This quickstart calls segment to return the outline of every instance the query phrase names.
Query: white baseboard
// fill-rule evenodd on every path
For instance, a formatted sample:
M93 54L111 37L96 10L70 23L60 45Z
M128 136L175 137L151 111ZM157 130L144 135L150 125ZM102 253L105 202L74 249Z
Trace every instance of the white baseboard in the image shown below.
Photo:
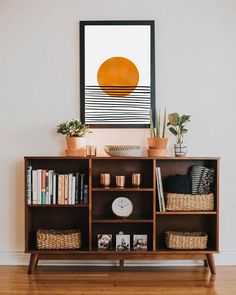
M125 261L125 265L130 266L181 266L202 265L204 262L197 260L154 260L149 260L129 261ZM95 260L43 260L39 261L39 265L78 265L85 266L83 265L100 266L113 266L118 265L118 261L111 261L103 260L105 261ZM0 265L28 265L30 255L20 251L13 251L9 252L5 251L0 251ZM215 259L216 265L236 265L236 251L225 251L214 255Z

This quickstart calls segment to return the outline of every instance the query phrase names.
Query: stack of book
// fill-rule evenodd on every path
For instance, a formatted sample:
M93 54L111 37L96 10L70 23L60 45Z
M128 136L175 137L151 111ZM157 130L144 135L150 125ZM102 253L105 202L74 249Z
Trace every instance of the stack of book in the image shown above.
M34 171L30 165L27 170L27 203L35 205L57 205L63 205L88 204L88 185L86 182L86 175L79 172L67 174L56 174L54 170L38 169Z
M163 188L162 180L161 171L160 167L157 167L156 169L156 173L157 189L158 200L159 210L160 212L164 212L166 211L165 204Z

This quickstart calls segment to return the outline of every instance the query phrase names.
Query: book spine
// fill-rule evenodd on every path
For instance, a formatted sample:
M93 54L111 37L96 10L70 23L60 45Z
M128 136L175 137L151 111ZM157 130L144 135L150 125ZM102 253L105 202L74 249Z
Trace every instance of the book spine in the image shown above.
M29 166L27 170L27 204L31 205L29 204L31 204L33 200L32 199L32 166Z
M56 179L56 175L54 171L53 172L53 203L54 205L57 204L56 199L56 194L57 196L56 191L57 184Z
M68 204L68 200L69 188L69 175L65 175L65 204Z
M63 206L65 203L65 175L62 175L62 183L61 184L62 188L61 191L62 189L62 194L61 198Z
M159 211L162 212L162 206L161 201L160 190L159 181L158 172L158 168L156 168L156 183L157 193L158 199Z
M74 175L72 178L72 200L71 204L74 205L75 205L75 184L76 178Z
M83 200L84 204L88 204L88 185L86 184L84 184L83 193L84 191L84 199Z
M49 171L46 172L45 181L45 195L44 204L50 205L48 204L50 204L49 199Z
M158 177L159 179L160 193L162 208L163 213L164 212L166 211L165 206L164 194L163 189L162 179L161 174L161 170L159 166L158 169Z
M32 173L32 202L35 206L38 203L37 200L38 202L37 197L37 170L33 170Z
M72 204L72 182L73 174L69 174L69 182L68 197L68 204Z
M86 175L82 174L80 176L80 198L79 203L82 204L83 204L84 194L83 187L84 189L84 180L85 176Z
M61 205L62 205L62 175L58 175L58 204Z
M53 175L54 171L53 170L49 170L49 204L53 204Z
M37 169L37 204L42 204L41 201L41 190L42 186L41 183L42 175L42 171L41 169Z
M75 182L75 204L79 204L79 172L76 172L76 176L74 177L76 177Z

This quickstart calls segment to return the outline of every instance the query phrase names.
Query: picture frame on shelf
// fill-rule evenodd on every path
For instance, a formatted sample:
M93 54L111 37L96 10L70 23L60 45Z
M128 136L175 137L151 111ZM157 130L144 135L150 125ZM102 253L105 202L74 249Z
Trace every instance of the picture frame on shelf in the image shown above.
M148 246L148 243L147 238L148 238L147 234L134 234L133 237L133 250L138 251L147 251L148 249L147 244Z
M116 251L130 251L130 235L128 234L118 233L120 234L116 235Z
M108 234L104 233L106 234L98 234L97 237L97 244L98 250L112 250L112 234Z
M83 123L88 124L92 128L149 128L150 124L150 111L155 112L155 39L154 26L155 24L153 20L133 21L80 21L80 90L81 112L81 119Z

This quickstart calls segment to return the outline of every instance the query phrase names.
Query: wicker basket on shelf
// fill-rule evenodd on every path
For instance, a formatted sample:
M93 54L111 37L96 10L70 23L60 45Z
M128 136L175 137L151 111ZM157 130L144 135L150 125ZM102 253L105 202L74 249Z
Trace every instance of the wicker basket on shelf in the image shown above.
M38 229L36 235L37 245L37 249L79 249L81 246L81 231L79 230L48 230Z
M169 231L165 232L165 243L167 248L172 249L186 250L201 249L206 249L207 247L207 243L208 237L206 233L200 232L176 232Z
M172 193L168 193L166 196L166 210L169 211L213 211L214 209L214 194L212 193L204 195L181 194Z

